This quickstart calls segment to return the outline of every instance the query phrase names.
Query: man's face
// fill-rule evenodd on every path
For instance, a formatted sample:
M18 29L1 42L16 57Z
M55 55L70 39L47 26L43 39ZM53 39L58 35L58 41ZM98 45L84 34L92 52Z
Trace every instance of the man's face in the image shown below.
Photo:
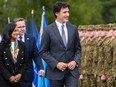
M116 37L116 30L113 30L113 36Z
M88 33L90 38L92 38L94 35L93 31L91 30L90 29L89 33Z
M103 30L102 30L100 35L101 37L105 37L107 35L107 31Z
M85 30L83 32L83 37L88 38L88 32L89 31Z
M113 32L113 30L109 30L108 34L107 32L107 37L111 37Z
M83 36L83 32L79 30L79 37L81 38Z
M115 29L114 32L115 34L114 34L116 38L116 31Z
M97 30L95 36L96 38L100 37L101 31L102 30Z
M57 21L59 21L61 23L68 22L69 16L69 8L67 7L65 8L61 8L60 12L58 12L56 13L57 19L56 17Z
M85 37L89 38L90 31L89 33L88 29L85 33Z
M19 34L22 35L24 34L26 30L25 21L19 21L17 22L16 22L18 30L19 30Z

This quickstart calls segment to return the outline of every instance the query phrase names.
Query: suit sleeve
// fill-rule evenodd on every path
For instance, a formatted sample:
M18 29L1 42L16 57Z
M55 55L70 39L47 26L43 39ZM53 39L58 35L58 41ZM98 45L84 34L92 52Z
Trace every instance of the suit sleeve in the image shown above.
M75 53L74 62L75 60L78 65L80 64L81 52L81 48L79 36L77 28L75 27L76 28L75 31Z
M49 51L50 51L50 42L49 29L45 29L44 34L43 32L41 42L40 51L40 55L47 63L52 69L56 69L55 68L58 63L58 61L51 55Z
M33 58L35 59L33 59L36 65L39 70L43 70L43 65L41 57L39 55L39 51L36 44L35 38L33 38Z

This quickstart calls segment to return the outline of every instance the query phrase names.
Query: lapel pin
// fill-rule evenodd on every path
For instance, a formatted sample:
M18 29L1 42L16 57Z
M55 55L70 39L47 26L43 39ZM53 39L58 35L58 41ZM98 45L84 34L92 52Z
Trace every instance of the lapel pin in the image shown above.
M26 39L29 40L29 38Z

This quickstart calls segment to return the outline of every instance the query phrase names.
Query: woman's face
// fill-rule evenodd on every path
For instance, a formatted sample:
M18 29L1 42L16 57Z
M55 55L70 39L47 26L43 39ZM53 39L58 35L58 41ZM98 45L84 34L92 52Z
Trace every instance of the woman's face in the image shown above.
M19 31L17 27L16 27L12 33L11 36L11 40L16 40L19 34Z

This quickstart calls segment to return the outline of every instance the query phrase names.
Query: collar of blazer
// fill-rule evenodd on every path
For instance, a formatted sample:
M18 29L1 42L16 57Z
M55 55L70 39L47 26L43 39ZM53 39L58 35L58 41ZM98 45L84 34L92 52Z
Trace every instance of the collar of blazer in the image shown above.
M8 58L10 58L13 64L14 64L14 60L13 60L11 52L10 47L6 47L8 48L5 48L4 53L6 53ZM19 48L18 56L19 55L20 55L20 54L22 51L21 52L22 48L23 48L21 43L23 43L18 41L19 46L18 44ZM18 59L19 57L16 58ZM7 52L5 52L5 51L6 51Z

